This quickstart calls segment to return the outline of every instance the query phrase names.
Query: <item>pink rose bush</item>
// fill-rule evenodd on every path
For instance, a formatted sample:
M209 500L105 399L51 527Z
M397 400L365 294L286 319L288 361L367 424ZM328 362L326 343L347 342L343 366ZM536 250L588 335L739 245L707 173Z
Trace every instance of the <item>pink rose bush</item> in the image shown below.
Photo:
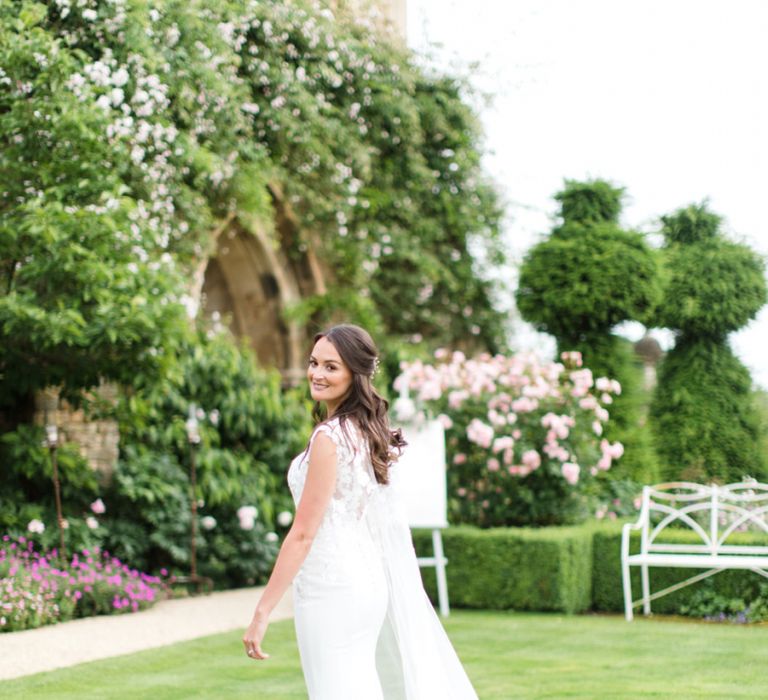
M613 396L622 392L619 383L606 377L595 378L576 352L562 353L560 362L542 362L535 354L489 355L467 358L462 352L436 351L436 363L404 362L394 387L399 391L407 389L423 411L439 418L447 430L449 506L451 520L485 526L561 524L586 518L591 509L590 501L598 488L598 481L624 453L622 444L602 438Z

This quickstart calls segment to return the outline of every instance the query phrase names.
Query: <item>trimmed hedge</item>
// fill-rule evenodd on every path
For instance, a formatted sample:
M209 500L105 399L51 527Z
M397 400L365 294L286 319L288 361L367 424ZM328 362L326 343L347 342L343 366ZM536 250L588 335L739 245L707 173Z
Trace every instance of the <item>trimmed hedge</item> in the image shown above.
M507 609L575 613L590 610L605 612L623 612L620 551L621 543L621 523L588 523L580 526L542 528L504 528L482 529L469 526L451 527L443 531L443 544L448 563L446 571L450 603L455 608ZM725 571L709 579L706 584L722 596L750 600L757 596L762 577L747 571ZM655 613L679 614L681 605L687 603L702 584L696 584L653 601L652 608ZM651 590L656 591L687 578L700 570L652 568L650 572ZM414 546L419 556L432 556L431 530L413 530ZM425 588L431 600L437 602L435 568L425 567L421 571ZM766 544L766 537L745 533L728 539L730 543L749 544ZM697 543L696 534L685 531L669 533L668 541ZM640 569L632 566L633 599L640 598ZM631 552L639 550L639 533L633 533Z
M604 526L594 530L592 582L592 608L597 611L624 611L621 575L621 524ZM706 584L719 594L733 598L753 599L757 596L762 577L747 570L727 570L711 577ZM651 592L657 591L679 582L704 570L679 568L660 568L650 567L649 572ZM652 612L666 614L678 614L682 605L690 602L691 598L700 587L699 583L652 601ZM677 532L666 530L665 542L701 544L701 540L695 533L685 530ZM755 544L766 545L766 537L758 534L740 533L729 536L728 544ZM640 567L631 567L633 600L641 596ZM639 532L633 532L630 547L632 553L639 551L640 543Z
M455 607L555 611L574 613L589 609L592 597L591 565L592 559L592 531L584 527L518 528L481 529L469 526L458 526L443 531L443 546L448 560L447 577L450 600ZM417 529L413 534L415 549L420 556L432 556L431 531ZM437 601L435 568L422 568L422 576L426 590L433 601Z

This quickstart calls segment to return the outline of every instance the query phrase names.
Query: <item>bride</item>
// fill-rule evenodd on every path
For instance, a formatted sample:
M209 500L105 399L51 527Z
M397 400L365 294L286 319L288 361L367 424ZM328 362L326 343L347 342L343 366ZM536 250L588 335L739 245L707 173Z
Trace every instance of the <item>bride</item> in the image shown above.
M301 661L310 700L473 700L478 698L424 591L403 507L389 483L393 464L405 444L399 432L389 430L386 401L374 390L371 380L378 362L377 350L369 334L358 326L340 325L316 336L307 372L316 418L323 419L316 427L305 450L293 460L288 471L288 484L297 507L294 522L282 545L270 577L243 638L247 655L258 660L270 658L261 648L271 612L291 584L293 592L295 626Z

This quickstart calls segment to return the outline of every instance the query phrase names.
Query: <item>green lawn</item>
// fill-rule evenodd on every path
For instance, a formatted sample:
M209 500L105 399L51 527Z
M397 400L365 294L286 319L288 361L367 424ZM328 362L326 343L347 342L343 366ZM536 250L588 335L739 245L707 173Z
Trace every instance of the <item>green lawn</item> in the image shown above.
M609 617L456 611L445 624L482 700L510 700L516 698L608 698L612 700L636 698L768 698L768 626L730 626L681 621L639 620L627 625L620 617ZM0 683L0 697L9 698L65 700L71 698L179 700L188 698L278 700L306 698L291 620L271 625L265 646L273 657L266 662L252 662L244 656L239 632L217 635L177 645Z

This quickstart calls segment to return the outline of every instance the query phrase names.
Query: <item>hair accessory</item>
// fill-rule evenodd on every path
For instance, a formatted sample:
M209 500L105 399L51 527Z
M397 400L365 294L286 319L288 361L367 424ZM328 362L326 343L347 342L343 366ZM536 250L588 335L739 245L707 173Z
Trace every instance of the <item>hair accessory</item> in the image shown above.
M373 377L377 375L380 365L380 359L378 356L374 358L373 365L373 369L370 376Z

